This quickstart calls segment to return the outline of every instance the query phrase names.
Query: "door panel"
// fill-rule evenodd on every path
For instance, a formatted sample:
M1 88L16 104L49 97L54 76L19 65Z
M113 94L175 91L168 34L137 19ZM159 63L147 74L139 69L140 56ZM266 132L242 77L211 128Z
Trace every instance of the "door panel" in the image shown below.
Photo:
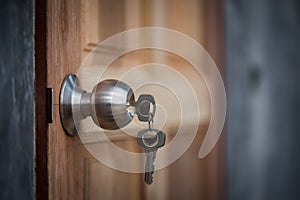
M141 199L142 191L142 176L139 174L133 174L121 172L110 168L102 164L98 161L90 157L88 157L85 159L83 183L84 181L84 199L128 199L137 200ZM116 141L113 143L119 143L118 146L122 148L131 147L136 147L136 140L129 140L127 141ZM103 146L111 144L101 143Z
M47 1L47 53L47 86L53 88L54 94L53 123L49 125L48 141L49 197L51 199L82 199L83 195L83 181L84 148L78 137L70 137L65 134L60 122L59 109L59 97L60 87L65 75L76 71L81 62L81 56L80 11L81 10L80 1L73 0L69 1Z
M103 199L140 199L140 190L142 179L141 174L131 174L119 172L106 167L94 159L90 155L82 144L78 136L72 137L66 135L61 125L59 114L59 93L61 84L65 76L70 73L76 73L80 67L82 54L84 54L83 50L88 49L92 44L82 47L83 41L85 33L81 34L83 21L82 16L83 10L82 10L84 2L77 0L71 1L48 1L48 11L47 20L48 36L47 40L48 50L47 56L48 66L48 87L54 88L54 121L49 127L48 139L49 139L48 147L49 183L49 199L99 199L100 196ZM119 29L113 26L113 28L103 30L101 37L107 37L107 35L111 35L123 30L124 28ZM133 146L131 141L125 141L120 145ZM110 4L107 9L114 9L114 4ZM118 25L122 26L123 22Z
M174 29L186 34L212 50L214 58L220 63L220 53L219 44L211 41L219 41L217 34L213 35L214 39L207 40L208 30L216 31L212 27L207 25L207 18L206 7L214 11L209 22L215 24L218 17L217 1L195 0L184 1L174 0L157 1L139 0L115 0L111 1L101 0L73 0L67 1L49 0L47 4L47 86L54 89L54 118L53 123L49 125L48 138L48 159L49 199L196 199L222 199L222 188L222 142L219 142L209 156L202 160L197 157L210 117L210 106L209 95L205 94L206 88L202 80L194 86L204 91L202 104L204 120L200 125L197 136L193 144L183 156L171 165L155 172L153 185L148 186L143 183L143 174L134 174L117 171L106 166L93 158L82 144L78 136L72 137L65 134L61 125L59 114L59 94L61 83L67 74L77 72L82 61L97 44L110 36L128 29L146 26L159 26ZM129 54L112 63L112 69L119 73L131 66L151 62L155 58L159 57L161 62L174 67L177 70L184 74L192 74L186 62L174 55L163 52L144 50ZM124 136L121 132L112 136L108 136L115 144L122 148L137 152L141 151L133 138ZM171 141L176 133L177 123L166 127L167 143ZM98 141L97 145L109 145L103 141Z

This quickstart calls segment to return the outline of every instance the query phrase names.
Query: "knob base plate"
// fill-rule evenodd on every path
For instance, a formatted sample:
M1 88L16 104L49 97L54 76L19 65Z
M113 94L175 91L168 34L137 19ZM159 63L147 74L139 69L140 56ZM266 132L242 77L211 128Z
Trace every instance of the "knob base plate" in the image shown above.
M80 101L81 97L84 92L80 87L78 78L73 74L71 74L66 76L62 84L61 90L60 93L60 103L59 108L60 112L60 116L63 128L64 128L65 132L72 136L78 133L77 128L78 130L80 123L81 119L79 118L83 118L77 113L81 113L80 108Z

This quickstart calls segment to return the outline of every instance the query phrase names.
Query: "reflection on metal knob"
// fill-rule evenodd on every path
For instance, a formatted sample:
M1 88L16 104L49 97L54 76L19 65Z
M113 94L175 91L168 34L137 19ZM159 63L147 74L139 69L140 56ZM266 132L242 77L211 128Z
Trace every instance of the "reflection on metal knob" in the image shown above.
M94 123L104 129L115 130L124 127L133 120L135 109L134 105L135 101L133 90L126 83L113 79L109 79L102 81L96 85L91 93L89 93L81 89L78 78L72 74L67 76L63 82L60 94L60 114L63 127L68 134L73 135L77 133L76 127L78 128L81 120L89 116L93 119Z

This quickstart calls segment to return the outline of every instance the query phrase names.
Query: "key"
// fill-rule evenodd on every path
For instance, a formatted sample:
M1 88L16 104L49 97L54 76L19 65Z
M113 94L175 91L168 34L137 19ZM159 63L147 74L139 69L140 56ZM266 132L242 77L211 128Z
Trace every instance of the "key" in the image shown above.
M164 146L165 142L165 133L159 130L155 129L149 130L151 129L145 129L138 132L138 137L137 144L144 148L145 153L146 157L145 162L145 174L144 181L149 185L153 182L154 164L154 162L158 148Z
M148 94L141 94L138 99L135 103L136 113L138 117L139 120L143 122L148 122L149 118L149 115L151 112L152 116L153 117L154 117L156 109L156 107L155 100L153 96ZM152 103L153 108L152 111L150 109Z
M155 159L156 153L156 151L152 152L148 152L146 155L145 173L144 182L148 184L149 186L153 181L154 165L154 163L153 165Z

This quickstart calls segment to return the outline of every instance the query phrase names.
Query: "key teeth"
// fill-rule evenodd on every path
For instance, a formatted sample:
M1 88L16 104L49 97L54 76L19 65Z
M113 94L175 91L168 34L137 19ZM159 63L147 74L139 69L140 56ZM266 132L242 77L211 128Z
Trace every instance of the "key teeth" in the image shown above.
M151 185L153 183L153 179L152 174L150 178L149 176L149 180L145 180L145 182L149 185Z
M153 172L147 172L149 173L145 174L145 179L144 180L146 184L151 185L153 182Z

